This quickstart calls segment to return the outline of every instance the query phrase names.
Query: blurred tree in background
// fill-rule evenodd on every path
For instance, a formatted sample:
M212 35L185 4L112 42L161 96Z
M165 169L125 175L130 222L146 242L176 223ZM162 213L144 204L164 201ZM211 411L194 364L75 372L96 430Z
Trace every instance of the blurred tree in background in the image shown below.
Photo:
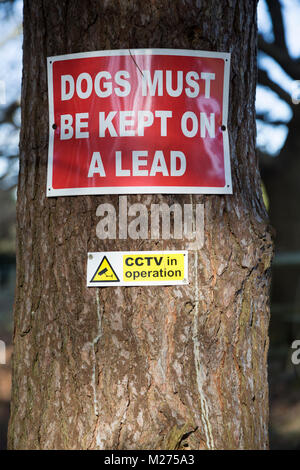
M15 217L16 189L18 174L18 146L20 123L20 103L22 39L22 4L20 0L0 2L0 131L0 339L5 341L7 346L6 353L7 365L0 365L0 449L6 449L7 424L9 416L9 406L11 382L11 366L10 361L12 349L11 343L12 325L12 307L15 283Z
M295 86L291 88L290 92L286 92L286 86L273 78L270 73L266 71L261 60L258 75L258 83L274 92L280 100L284 101L291 110L291 118L289 122L279 119L273 120L269 113L258 113L256 118L276 129L280 126L287 125L288 131L285 143L277 156L270 154L268 148L260 149L261 171L270 201L270 216L277 233L277 251L299 250L300 246L299 232L300 228L299 194L300 146L299 132L300 124L300 117L299 94L297 100L297 81L300 86L300 59L292 57L287 46L284 26L283 7L279 0L266 0L272 24L273 37L272 43L266 39L263 34L259 34L259 48L261 57L267 56L274 60L293 81Z
M15 251L15 191L18 175L18 145L20 125L20 63L21 52L16 54L16 49L21 47L22 26L20 13L21 9L21 1L0 1L0 19L1 25L0 48L0 60L1 64L0 73L0 205L1 209L0 214L0 256L8 253L13 255Z
M300 21L299 0L260 0L259 7L264 8L268 26L260 29L259 42L258 101L258 148L262 175L268 197L271 222L276 231L276 254L273 272L271 336L270 359L271 405L271 417L274 429L273 442L278 446L297 447L300 435L300 408L298 397L298 384L297 368L290 363L290 345L294 339L300 338L299 318L300 302L300 235L299 185L300 163L299 146L300 104L297 104L297 80L300 80L300 59L293 53L287 40L287 13L291 10L298 14L298 25ZM0 84L0 289L0 326L2 337L5 327L9 332L11 321L11 300L13 289L7 281L8 267L13 263L15 236L15 190L18 172L18 139L20 123L19 93L20 87L20 79L13 66L0 67L0 82L5 82L5 101ZM11 45L17 39L20 48L21 27L20 16L20 1L16 0L0 1L0 63L16 60L16 53ZM271 92L280 102L285 104L286 112L275 112L267 98ZM285 142L277 153L274 149L272 140L282 132L286 134ZM286 444L275 434L280 431L276 427L278 422L282 424L287 436ZM290 418L293 423L288 425L276 418L278 412ZM284 76L288 76L290 85L294 79L294 87L288 87ZM298 41L298 31L294 31L294 42ZM275 411L272 417L272 403ZM281 70L276 76L275 70ZM287 404L283 403L285 395Z

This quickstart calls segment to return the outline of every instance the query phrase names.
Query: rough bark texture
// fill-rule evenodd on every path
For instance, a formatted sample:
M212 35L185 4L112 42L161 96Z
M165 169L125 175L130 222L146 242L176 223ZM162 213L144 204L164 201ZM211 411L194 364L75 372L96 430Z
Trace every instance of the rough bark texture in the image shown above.
M10 449L178 449L263 449L268 447L268 404L267 361L269 310L268 304L269 274L272 246L266 215L262 200L255 148L256 24L256 0L192 0L110 1L24 0L24 57L20 175L18 193L17 285L15 307L13 391L9 437ZM103 202L118 202L117 196L45 198L48 133L48 112L46 70L46 57L65 53L129 47L159 47L230 51L232 55L230 90L229 123L234 196L129 196L127 202L203 202L205 206L205 246L190 252L190 283L188 287L85 288L86 257L88 251L146 249L189 249L188 240L151 241L133 240L100 241L96 236L96 207Z

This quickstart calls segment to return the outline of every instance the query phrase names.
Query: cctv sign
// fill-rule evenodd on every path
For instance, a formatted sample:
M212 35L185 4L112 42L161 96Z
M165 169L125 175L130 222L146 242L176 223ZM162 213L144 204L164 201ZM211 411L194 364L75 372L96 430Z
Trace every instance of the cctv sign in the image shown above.
M229 84L230 54L226 53L165 49L139 49L91 52L48 57L49 125L49 143L47 189L47 196L102 194L161 193L203 193L228 194L232 193L227 121Z

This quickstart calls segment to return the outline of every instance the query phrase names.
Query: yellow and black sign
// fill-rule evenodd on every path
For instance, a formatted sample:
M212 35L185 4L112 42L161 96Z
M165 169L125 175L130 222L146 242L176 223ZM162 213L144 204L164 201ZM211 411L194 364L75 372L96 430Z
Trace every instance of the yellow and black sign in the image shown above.
M139 252L133 251L126 252L88 253L87 282L87 286L135 286L158 285L167 285L188 284L188 251L143 251Z

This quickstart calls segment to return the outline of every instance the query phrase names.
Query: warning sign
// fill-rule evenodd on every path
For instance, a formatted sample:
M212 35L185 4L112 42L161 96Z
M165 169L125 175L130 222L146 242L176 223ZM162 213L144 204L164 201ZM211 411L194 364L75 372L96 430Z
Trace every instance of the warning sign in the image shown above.
M91 280L91 282L117 282L120 280L119 279L115 273L106 256L105 255L102 259L100 264Z
M127 252L94 252L88 254L87 275L87 286L134 286L157 285L165 285L188 284L188 251L152 251L148 252L144 251L139 252L131 251Z

